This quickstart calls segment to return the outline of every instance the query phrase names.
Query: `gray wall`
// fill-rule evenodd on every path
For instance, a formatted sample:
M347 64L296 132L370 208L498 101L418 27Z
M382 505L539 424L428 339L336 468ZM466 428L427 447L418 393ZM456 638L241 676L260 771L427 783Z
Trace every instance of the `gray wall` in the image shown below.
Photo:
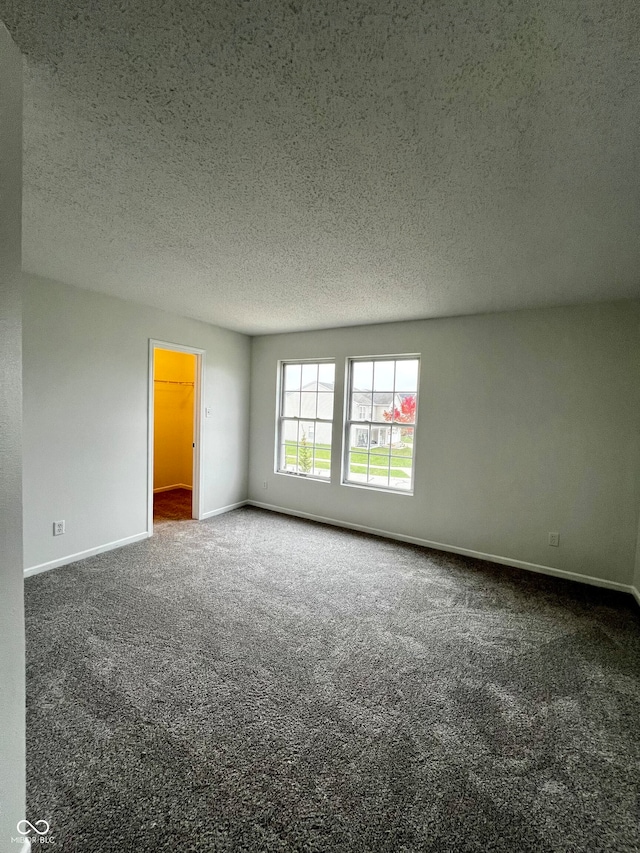
M640 605L640 517L639 519L638 534L636 551L635 570L634 577L632 583L635 590L635 597Z
M249 497L254 501L509 560L629 586L634 570L640 498L640 343L639 338L640 302L631 301L260 337L253 339ZM345 356L408 353L422 354L414 497L340 486L340 450ZM277 359L336 357L336 411L331 485L274 473L275 411ZM560 548L549 547L546 536L553 530L561 533Z
M147 454L148 350L150 338L205 349L205 405L213 408L213 418L205 419L203 512L211 512L246 499L247 471L250 341L246 336L142 306L48 280L25 276L23 321L25 568L31 568L143 534L147 528ZM67 534L53 538L52 521L65 519Z
M21 308L20 277L21 257L22 57L0 22L0 407L0 740L0 851L19 850L10 840L18 835L16 825L25 815L25 674L22 557L21 382Z

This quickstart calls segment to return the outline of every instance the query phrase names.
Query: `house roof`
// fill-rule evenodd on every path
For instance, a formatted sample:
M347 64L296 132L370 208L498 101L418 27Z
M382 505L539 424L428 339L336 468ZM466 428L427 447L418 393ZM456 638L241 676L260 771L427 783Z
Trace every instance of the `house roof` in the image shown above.
M373 405L378 406L391 406L398 395L394 395L391 393L375 392L373 395ZM361 391L355 390L353 396L353 400L359 404L370 406L372 403L372 392L368 391Z
M313 381L302 386L302 391L309 392L317 391L322 392L334 392L334 383L320 382Z

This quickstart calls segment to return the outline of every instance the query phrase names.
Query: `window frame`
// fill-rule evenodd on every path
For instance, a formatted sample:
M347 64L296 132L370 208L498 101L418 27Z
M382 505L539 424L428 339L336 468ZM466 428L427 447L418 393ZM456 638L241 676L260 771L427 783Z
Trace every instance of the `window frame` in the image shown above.
M420 399L421 353L403 353L401 354L388 354L347 357L345 368L343 423L343 437L341 485L349 487L378 491L397 495L414 496L415 492L416 472L416 440L418 424L418 414ZM361 425L367 426L371 435L370 428L389 427L393 428L394 421L357 420L352 417L351 404L353 373L353 364L360 362L392 361L404 361L417 360L418 364L417 374L416 403L414 423L405 425L413 428L413 449L410 488L406 489L390 486L349 480L349 457L351 449L351 434L352 428ZM395 367L394 370L394 387L393 392L395 395ZM371 443L367 448L371 456ZM371 394L375 393L372 388Z
M324 483L331 483L331 474L334 445L334 429L336 397L335 392L335 380L336 360L334 356L326 358L312 358L282 359L277 362L277 395L275 440L274 473ZM285 377L285 370L287 365L304 365L306 364L318 365L325 364L330 364L334 366L334 379L332 415L332 419L295 416L284 416L284 409L286 388ZM331 439L329 459L329 475L325 477L314 474L297 471L289 471L280 468L280 447L285 442L281 440L284 434L284 425L286 421L313 423L314 441L315 445L316 424L328 424L331 428ZM316 399L319 392L316 389Z

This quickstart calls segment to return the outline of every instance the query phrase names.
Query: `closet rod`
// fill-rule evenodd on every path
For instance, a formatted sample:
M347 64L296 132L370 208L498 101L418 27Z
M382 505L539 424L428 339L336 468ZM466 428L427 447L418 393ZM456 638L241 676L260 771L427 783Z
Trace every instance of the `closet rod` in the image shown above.
M181 381L171 380L158 379L154 379L154 382L158 382L162 383L183 385L194 386L194 382Z

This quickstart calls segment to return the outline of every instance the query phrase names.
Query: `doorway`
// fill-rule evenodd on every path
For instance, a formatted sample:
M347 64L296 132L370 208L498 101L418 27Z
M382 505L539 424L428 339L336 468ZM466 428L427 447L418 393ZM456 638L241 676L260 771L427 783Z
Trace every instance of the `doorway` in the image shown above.
M149 535L153 533L154 522L175 521L201 518L201 407L203 351L175 344L150 340L149 367L148 527Z

